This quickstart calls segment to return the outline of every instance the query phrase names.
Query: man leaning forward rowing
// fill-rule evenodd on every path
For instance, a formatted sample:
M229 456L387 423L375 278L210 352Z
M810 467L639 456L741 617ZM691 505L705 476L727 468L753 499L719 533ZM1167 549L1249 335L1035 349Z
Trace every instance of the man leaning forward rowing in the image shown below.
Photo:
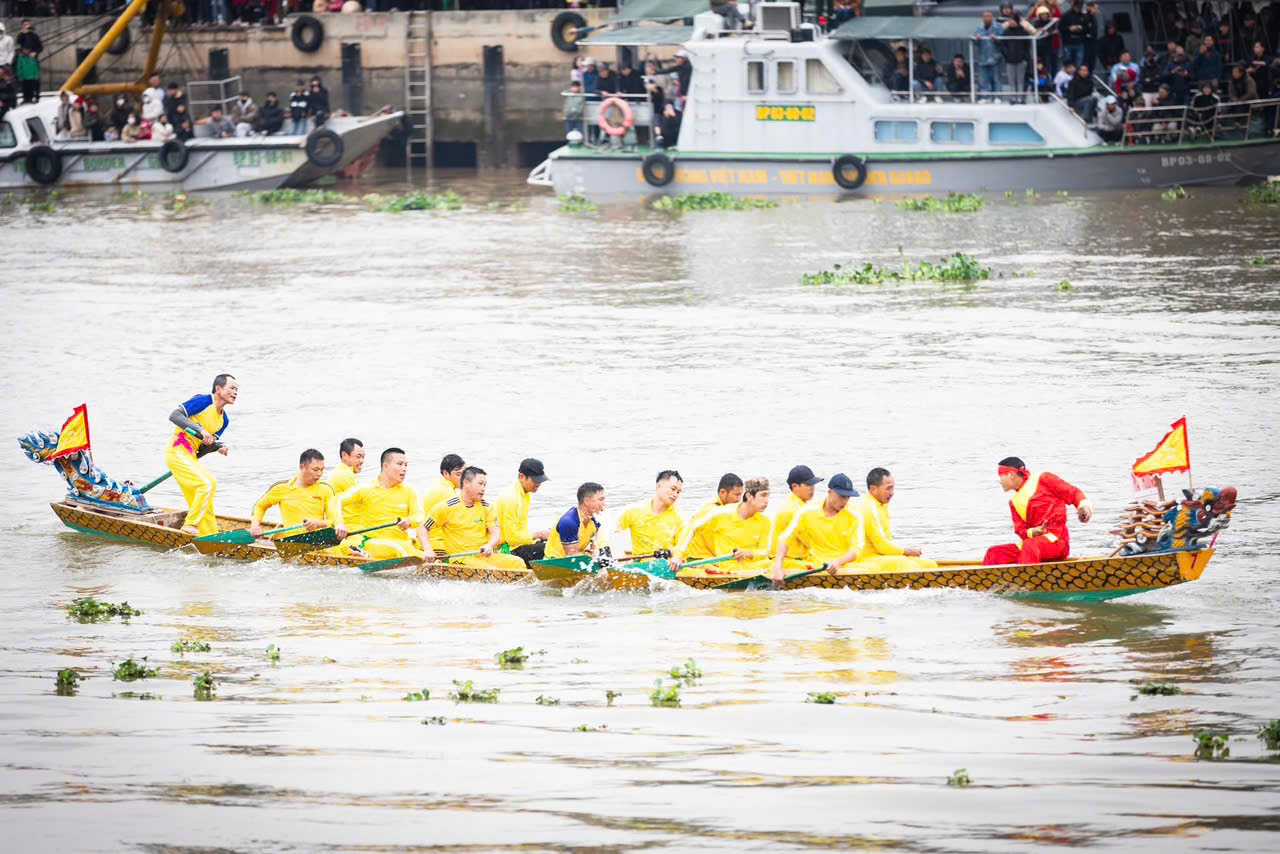
M602 485L589 481L580 485L577 491L577 505L564 513L550 532L545 551L545 558L561 558L584 554L596 557L602 545L598 518L605 508L605 491Z
M417 492L404 483L408 468L407 455L402 448L392 447L385 449L380 458L380 470L377 479L368 485L354 489L339 497L340 517L339 524L350 530L363 529L383 525L389 526L367 534L349 536L338 549L349 554L352 549L376 559L387 559L406 556L422 556L422 548L409 536L409 531L421 524L422 517Z
M862 523L855 509L849 506L850 498L859 496L847 474L839 473L830 477L826 498L821 504L804 506L794 514L788 529L779 536L772 578L777 582L784 581L783 567L798 569L816 568L825 564L833 573L845 564L855 561L863 549L863 534ZM801 554L800 558L793 557L797 548Z
M333 526L339 539L346 539L347 530L341 525L337 494L331 484L322 480L326 462L320 451L314 448L303 451L300 457L298 473L291 478L274 483L254 505L250 530L251 536L258 537L263 533L262 522L265 514L272 506L278 506L284 527L304 525L308 531Z
M738 571L747 570L758 571L767 569L773 540L773 521L764 514L770 496L768 479L754 476L745 481L740 501L724 505L707 515L690 523L673 554L677 560L683 560L732 555ZM695 554L691 547L701 539L708 554ZM724 571L708 568L707 572Z
M458 556L449 559L451 563L475 567L526 570L525 562L517 556L494 551L501 541L501 530L496 508L484 500L487 483L487 473L474 465L463 469L460 477L459 494L439 503L426 514L419 536L420 541L429 543L432 532L439 530L444 552Z

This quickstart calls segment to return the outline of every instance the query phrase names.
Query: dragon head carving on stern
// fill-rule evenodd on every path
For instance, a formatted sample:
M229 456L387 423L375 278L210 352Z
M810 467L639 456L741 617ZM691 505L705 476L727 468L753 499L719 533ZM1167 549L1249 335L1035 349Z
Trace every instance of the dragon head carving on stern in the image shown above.
M152 509L147 503L145 496L132 484L115 480L95 466L88 451L79 451L53 459L61 435L57 432L33 431L18 438L18 443L28 458L35 462L48 463L54 466L68 483L68 496L74 499L139 513L148 512Z

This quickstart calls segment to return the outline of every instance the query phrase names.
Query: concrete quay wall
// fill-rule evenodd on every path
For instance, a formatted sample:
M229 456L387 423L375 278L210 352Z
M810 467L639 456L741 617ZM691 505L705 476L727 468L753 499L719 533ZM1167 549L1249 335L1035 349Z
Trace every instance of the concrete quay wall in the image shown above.
M418 13L430 23L433 136L439 165L465 165L470 157L478 166L526 166L548 146L563 139L560 92L566 88L574 54L557 50L550 37L551 22L561 10ZM226 49L229 75L242 77L243 86L259 104L269 90L286 102L296 78L318 74L330 91L332 107L371 111L385 104L404 107L409 12L316 15L326 29L321 47L311 54L298 50L291 40L292 17L275 27L177 27L167 34L160 55L160 74L164 83L211 79L210 50ZM92 18L35 19L34 24L47 45L41 62L45 90L59 88L76 66L76 48L90 49L96 42L98 29ZM138 18L130 24L130 48L119 56L107 54L98 62L98 82L135 81L143 71L151 33ZM502 76L495 82L491 60L489 86L501 85L502 115L485 117L485 46L502 46ZM359 86L343 85L343 44L360 45ZM604 22L615 10L582 10L589 26ZM615 57L615 48L602 48L595 55L611 62ZM20 20L5 20L10 33L18 32Z

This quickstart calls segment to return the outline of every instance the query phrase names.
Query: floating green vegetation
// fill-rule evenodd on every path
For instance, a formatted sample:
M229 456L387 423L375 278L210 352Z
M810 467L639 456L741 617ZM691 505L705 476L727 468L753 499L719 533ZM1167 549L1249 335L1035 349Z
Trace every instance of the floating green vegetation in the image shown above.
M1176 201L1190 197L1186 190L1180 185L1176 185L1161 193L1161 198L1166 201Z
M576 658L571 659L570 663L577 664L582 664L589 663L587 659L581 658Z
M193 198L184 193L175 191L169 194L169 198L172 210L176 213L180 213L190 208L203 206L207 206L211 203L206 200L198 198Z
M962 768L956 770L946 780L948 786L965 787L971 785L972 781L966 769Z
M407 693L402 699L411 702L425 701L429 700L430 694L429 689L424 688L419 691Z
M1069 192L1065 190L1058 190L1055 195L1061 198L1065 198L1069 197Z
M1268 182L1251 186L1246 193L1246 200L1251 203L1258 204L1280 204L1280 181L1268 181Z
M943 212L947 213L974 212L979 210L985 204L986 200L982 195L969 193L959 194L951 192L944 198L939 198L932 196L926 196L922 198L910 198L896 203L897 208L908 211L918 211L934 213Z
M1039 199L1039 194L1032 188L1025 188L1025 196L1027 200L1032 201Z
M661 678L655 680L655 689L650 695L651 705L658 706L676 707L680 705L680 683L676 682L668 686L664 686Z
M153 677L157 675L157 669L146 666L147 657L143 657L141 665L130 657L113 669L113 676L115 680L124 681L131 681Z
M559 705L561 701L557 698L543 695L539 695L535 701L537 705L552 706Z
M82 622L103 620L118 616L127 621L131 616L138 616L144 613L139 610L131 607L127 601L118 604L113 604L106 602L100 602L91 597L87 597L76 600L66 606L68 615Z
M266 655L273 665L279 662L281 655L281 650L271 643L266 649Z
M1060 280L1057 284L1058 289L1061 291L1070 291L1074 289L1073 284L1069 280Z
M448 698L458 702L483 703L497 703L500 690L496 688L485 690L474 689L471 679L464 682L453 680L456 691L450 693Z
M327 664L336 664L337 660L327 656L322 659L322 663Z
M1230 754L1230 749L1227 745L1228 737L1224 734L1205 731L1194 734L1193 738L1196 743L1194 754L1199 759L1219 760L1228 758Z
M505 650L497 654L496 658L499 665L504 668L521 668L530 656L524 652L524 648L521 646L514 648Z
M606 695L607 705L612 705L614 700L622 696L621 692L616 692L612 690L607 690Z
M526 204L518 200L509 203L498 200L492 200L485 206L489 211L495 211L515 213L527 210Z
M831 692L809 692L806 699L805 703L828 704L836 704L836 694Z
M592 727L586 724L582 724L575 728L579 732L607 731L607 725L602 724L596 727Z
M1268 750L1280 750L1280 720L1272 720L1261 727L1258 733L1258 738L1264 741L1265 745Z
M653 209L678 213L689 211L714 210L723 210L738 211L742 210L776 208L779 204L775 201L756 198L736 196L722 192L708 192L706 193L688 193L662 197L653 204Z
M447 723L446 718L442 716L433 716L431 717L425 718L420 722L424 725L439 725L443 726Z
M801 276L801 283L807 285L838 284L881 284L886 282L931 281L970 283L990 278L992 268L981 266L977 259L958 251L948 258L944 258L936 265L926 261L913 268L910 262L904 259L901 269L879 266L868 262L861 267L845 269L838 265L833 265L833 269Z
M57 672L56 679L56 693L65 696L69 696L74 695L77 686L81 678L77 671L72 668L65 668Z
M1149 681L1138 688L1138 693L1142 695L1175 695L1183 693L1181 688L1175 685L1167 683L1161 683Z
M216 690L216 683L210 671L206 671L194 677L193 676L194 696L196 700L211 700Z
M567 213L588 213L597 211L598 207L593 203L581 195L573 194L562 194L558 197L559 205L559 211Z
M1013 190L1007 190L1003 192L1006 199L1013 199L1014 195Z
M435 194L418 191L398 196L390 196L378 194L367 194L360 199L366 206L382 212L400 213L406 211L435 210L459 210L463 204L463 198L451 189Z
M27 205L29 212L36 213L51 213L55 211L57 207L57 203L61 196L61 192L55 189L49 191L41 197L29 200Z
M672 679L678 681L684 681L687 686L694 681L702 678L703 673L698 667L693 659L688 659L682 666L678 665L670 669L669 673Z
M172 644L170 648L172 652L180 655L184 655L188 652L207 652L211 651L211 646L207 643L196 641L181 639Z
M1252 265L1264 266L1276 262L1268 260L1265 256L1259 255L1250 259L1249 263Z
M350 196L336 191L317 189L302 190L289 188L260 191L240 191L234 194L238 197L247 196L252 204L285 206L293 206L301 204L327 204L353 201Z

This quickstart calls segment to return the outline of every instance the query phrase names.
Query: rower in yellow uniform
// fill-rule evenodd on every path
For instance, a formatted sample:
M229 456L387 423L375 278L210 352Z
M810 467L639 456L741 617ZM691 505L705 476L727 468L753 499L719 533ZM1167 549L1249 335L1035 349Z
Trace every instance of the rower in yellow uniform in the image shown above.
M453 558L450 562L466 566L524 570L526 564L518 556L494 551L500 541L500 529L496 509L484 500L487 483L487 472L471 465L461 472L459 494L440 503L427 513L418 539L438 529L442 537L444 550L449 554L461 554L477 551L481 554Z
M849 498L859 496L850 478L841 472L829 479L827 497L822 503L804 507L794 514L789 527L778 537L778 550L773 561L773 580L780 581L784 580L783 567L795 569L815 568L827 564L833 572L841 566L856 559L863 546L862 522L849 504ZM792 547L799 545L803 555L799 558L790 557Z
M206 453L214 451L226 455L229 447L219 441L230 422L224 408L236 402L238 385L234 377L228 374L219 374L213 381L211 394L193 396L170 413L168 420L176 426L165 455L165 461L183 493L189 508L181 531L187 534L205 536L218 533L218 524L213 505L217 484L215 477L197 460ZM197 434L197 439L187 431Z
M858 501L858 511L863 523L864 545L858 559L858 569L871 572L890 572L937 568L935 561L921 557L922 551L918 548L900 546L893 540L888 502L894 497L895 481L888 469L877 467L869 472L866 480L868 491Z
M630 555L650 555L659 550L674 550L680 539L685 523L675 506L683 487L683 479L677 471L665 470L658 473L654 498L634 504L624 510L617 524L617 531L629 530L631 541ZM680 561L672 555L671 566L678 569Z
M550 532L545 551L545 559L569 557L581 554L597 555L601 545L597 519L605 507L605 491L603 486L594 482L584 482L577 490L577 505L564 513Z
M349 537L339 548L344 550L357 549L376 559L423 555L422 548L408 533L422 523L421 505L416 491L404 484L408 466L405 450L393 446L381 453L379 477L372 483L339 496L340 524L349 530L361 529L394 522L395 526L367 534Z
M770 496L768 479L756 476L745 481L741 502L727 504L699 522L691 522L674 554L682 560L694 559L694 554L688 547L700 538L709 544L707 557L732 554L738 565L734 569L730 563L707 568L707 572L726 571L759 571L768 568L773 539L773 521L765 515Z
M341 495L359 486L359 480L358 476L362 470L365 458L365 452L363 444L360 440L353 438L346 438L339 444L340 462L328 479L336 494Z
M733 473L726 473L720 478L716 498L702 507L694 514L685 530L686 538L692 533L687 549L681 557L691 560L715 556L709 538L695 532L713 514L725 506L735 504L742 500L744 486L741 478Z
M438 504L459 494L459 485L465 464L461 456L450 452L442 458L439 468L441 477L426 491L423 501L424 517ZM432 549L436 551L445 551L441 531L433 530L429 538Z
M321 452L315 449L307 449L300 455L298 472L294 477L274 483L254 505L250 533L255 537L262 536L262 521L266 512L273 506L278 506L283 525L287 527L305 525L307 531L333 526L339 538L347 537L346 529L339 523L340 517L337 494L331 484L322 481L326 462Z
M532 458L526 458L519 465L516 483L494 502L501 531L501 542L504 551L521 558L528 566L531 561L543 558L549 532L545 530L530 532L528 518L531 497L548 478L542 461Z
M790 471L787 478L790 493L783 501L774 519L774 533L773 554L777 556L777 538L788 529L796 512L813 500L816 484L822 482L824 478L816 476L810 467L803 465L796 465ZM786 556L799 559L804 556L803 546L796 542Z

